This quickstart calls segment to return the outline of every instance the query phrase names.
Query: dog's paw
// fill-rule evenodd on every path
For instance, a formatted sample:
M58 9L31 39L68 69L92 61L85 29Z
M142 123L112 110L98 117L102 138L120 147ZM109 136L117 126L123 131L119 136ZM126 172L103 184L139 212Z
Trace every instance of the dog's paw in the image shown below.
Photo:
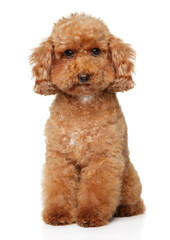
M74 220L70 213L63 211L59 210L57 211L51 211L43 212L42 217L43 221L48 224L53 225L64 225L71 224L75 221Z
M77 223L79 226L86 227L96 227L106 225L108 223L107 219L104 218L101 213L94 209L82 209L78 211L77 218Z
M145 207L142 199L140 199L138 203L134 205L123 205L118 207L114 215L114 217L126 217L142 214L145 212Z

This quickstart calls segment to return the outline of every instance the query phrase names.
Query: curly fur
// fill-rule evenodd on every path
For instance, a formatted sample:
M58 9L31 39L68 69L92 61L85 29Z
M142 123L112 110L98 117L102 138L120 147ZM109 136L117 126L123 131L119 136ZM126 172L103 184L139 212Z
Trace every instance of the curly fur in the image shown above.
M69 224L76 222L81 226L87 227L104 225L114 216L130 216L143 213L145 208L140 196L142 187L137 173L129 159L129 155L127 139L127 130L126 123L116 96L116 92L127 91L133 87L134 83L131 75L134 69L133 61L135 57L135 53L129 45L124 43L119 39L111 35L106 25L100 20L84 14L73 14L69 17L60 19L54 26L50 37L34 50L30 58L33 68L33 74L36 78L34 89L36 93L47 95L57 93L56 97L50 109L51 115L47 122L45 131L47 148L46 155L46 162L44 167L43 190L43 195L44 207L42 215L43 219L46 223L54 225ZM83 72L90 73L90 80L85 84L80 83L77 76ZM63 52L68 49L74 50L74 56L70 59L66 58ZM95 57L91 55L91 49L98 48L101 50L101 54Z

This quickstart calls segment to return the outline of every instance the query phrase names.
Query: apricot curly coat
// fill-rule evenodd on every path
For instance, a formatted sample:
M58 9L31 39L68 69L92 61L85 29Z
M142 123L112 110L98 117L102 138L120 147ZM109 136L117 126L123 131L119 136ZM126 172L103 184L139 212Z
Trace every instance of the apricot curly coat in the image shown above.
M50 109L51 115L47 122L45 131L47 148L46 149L46 162L44 167L43 192L44 207L42 217L45 222L53 225L70 224L74 222L84 227L105 225L114 216L130 216L140 214L144 212L144 204L140 197L141 193L141 184L137 173L130 161L127 140L127 130L126 123L116 96L116 92L121 92L133 88L134 84L131 74L134 68L133 61L135 57L135 53L128 44L123 43L121 40L110 34L106 25L100 20L84 14L72 14L70 17L61 19L54 25L51 36L37 48L33 52L30 58L33 68L33 74L36 78L34 90L37 93L46 95L51 94L57 94L55 99ZM90 77L89 81L81 83L77 76L81 73L88 73ZM102 52L97 56L92 56L92 50L97 47ZM67 50L72 50L74 55L69 58L63 53Z

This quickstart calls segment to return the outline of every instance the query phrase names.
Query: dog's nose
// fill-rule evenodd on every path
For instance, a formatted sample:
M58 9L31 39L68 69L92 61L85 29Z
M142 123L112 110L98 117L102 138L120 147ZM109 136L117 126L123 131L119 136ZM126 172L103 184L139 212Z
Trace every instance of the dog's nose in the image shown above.
M86 73L80 73L79 75L78 73L78 78L80 82L87 82L90 78L90 74Z

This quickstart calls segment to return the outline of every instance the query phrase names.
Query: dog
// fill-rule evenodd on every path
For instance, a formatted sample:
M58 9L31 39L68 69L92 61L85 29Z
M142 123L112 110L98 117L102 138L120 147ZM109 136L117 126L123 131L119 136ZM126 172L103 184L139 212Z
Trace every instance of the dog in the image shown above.
M44 168L42 185L43 189L43 206L42 218L45 223L53 225L62 225L74 223L84 227L95 227L107 224L112 217L132 216L144 213L145 207L141 196L142 186L138 175L129 159L129 155L126 123L115 93L126 91L134 87L133 77L135 53L132 47L110 33L107 26L101 20L85 14L76 13L55 23L50 37L34 50L30 57L30 61L33 66L32 70L35 81L34 91L39 94L44 95L56 94L56 97L50 109L50 117L47 122L45 130L46 140L46 161Z

